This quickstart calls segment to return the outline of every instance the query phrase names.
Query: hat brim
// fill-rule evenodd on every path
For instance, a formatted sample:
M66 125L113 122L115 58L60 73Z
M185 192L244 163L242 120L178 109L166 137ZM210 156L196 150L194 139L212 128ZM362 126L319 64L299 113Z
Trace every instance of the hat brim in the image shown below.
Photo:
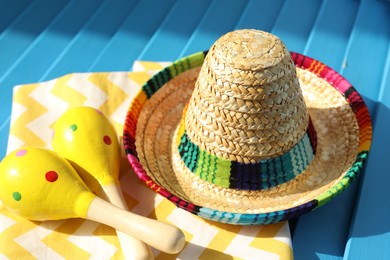
M126 118L123 137L124 147L129 161L138 177L152 189L168 199L177 206L201 217L220 222L243 225L268 224L290 219L310 211L323 205L342 191L359 175L367 158L372 138L372 129L370 116L367 108L357 91L339 74L322 63L300 54L292 53L292 59L295 64L307 107L317 133L317 153L314 160L305 171L291 181L270 189L258 191L238 191L211 186L186 170L171 147L173 135L180 120L183 109L191 95L199 68L202 64L207 52L192 54L175 62L152 77L142 88L130 105Z

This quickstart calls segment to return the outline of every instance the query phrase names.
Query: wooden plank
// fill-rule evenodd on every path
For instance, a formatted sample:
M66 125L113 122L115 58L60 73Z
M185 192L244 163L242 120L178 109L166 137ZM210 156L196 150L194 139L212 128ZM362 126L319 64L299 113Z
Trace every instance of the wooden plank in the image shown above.
M0 11L0 33L2 33L6 27L7 28L15 19L15 18L22 14L25 9L28 9L28 6L33 3L32 2L28 0L21 0L17 1L9 0L1 0L0 2L0 6L2 7Z
M270 32L272 29L284 3L284 0L276 0L272 1L264 0L251 0L247 5L238 22L235 29L257 29Z
M180 54L180 56L185 56L197 52L201 51L208 50L211 46L219 37L228 32L234 29L248 1L221 0L217 0L212 2L198 26L194 32L186 45Z
M150 0L143 0L136 5L129 14L127 18L112 37L105 47L95 59L94 63L90 65L90 70L99 71L113 71L130 70L134 61L138 56L140 52L144 49L151 37L159 27L164 19L166 14L172 8L174 1L170 0L159 1L158 7L155 6L156 1Z
M294 254L300 258L305 259L310 259L316 257L323 259L342 259L348 235L350 223L353 213L353 207L358 185L359 184L355 183L339 196L323 207L315 211L300 217L297 222L293 234L293 242ZM304 53L309 56L319 60L334 68L341 69L345 52L347 48L349 37L351 33L359 6L357 2L348 0L337 1L325 0L322 5L316 22L313 27L305 48Z
M359 1L343 0L334 1L332 0L324 0L315 25L313 27L305 48L303 53L323 62L332 68L339 72L345 64L343 59L348 45L349 40L354 24L359 6Z
M390 181L389 171L386 163L390 155L388 134L390 131L390 125L388 122L390 115L390 19L388 15L390 11L390 3L385 3L374 5L371 3L366 3L369 7L376 18L382 20L382 28L371 31L369 27L364 27L365 33L370 33L373 46L383 57L380 61L385 61L366 69L367 74L374 73L377 77L373 83L365 89L367 95L371 98L376 97L369 91L368 87L373 89L378 92L378 98L376 108L373 113L374 123L374 132L373 141L369 158L365 173L362 177L363 181L358 199L354 218L352 223L348 241L345 252L345 259L388 259L390 252L389 244L390 238L390 202L388 199L388 184ZM378 47L384 48L387 44L387 51ZM367 75L369 78L374 80L371 75ZM367 15L364 11L361 15Z
M355 87L363 97L370 111L371 116L375 116L375 107L378 100L379 89L381 84L383 69L386 59L386 54L389 42L390 26L390 4L388 1L368 0L362 0L358 15L350 39L346 54L344 58L346 65L341 70L342 75L346 77Z
M300 217L293 232L292 240L293 244L294 254L297 259L317 259L338 260L343 258L345 246L348 236L350 220L352 214L349 210L353 209L353 205L348 205L348 203L354 204L356 192L350 192L357 190L358 182L354 182L349 188L327 204L316 210Z
M297 0L295 1L286 1L271 32L276 35L280 37L284 42L289 50L292 51L303 53L305 47L311 31L312 27L316 20L319 10L321 6L322 2L321 0Z
M164 21L137 58L137 60L148 60L173 61L180 58L180 54L189 39L202 18L205 12L210 4L210 0L201 0L197 1L180 1L176 3L166 17Z
M386 162L390 156L390 152L388 148L390 144L390 140L387 135L390 131L390 125L388 121L390 117L390 104L387 102L379 104L377 109L374 138L369 158L369 162L366 168L365 174L361 188L357 207L346 247L344 259L388 259L390 252L389 244L390 242L390 200L388 200L389 192L388 183L390 182L389 171ZM390 88L390 84L387 84L386 91L388 94Z
M37 0L27 7L27 9L15 20L3 32L0 36L0 45L2 46L1 53L0 74L1 76L3 74L34 40L66 5L67 1ZM46 8L52 11L49 12L45 12Z

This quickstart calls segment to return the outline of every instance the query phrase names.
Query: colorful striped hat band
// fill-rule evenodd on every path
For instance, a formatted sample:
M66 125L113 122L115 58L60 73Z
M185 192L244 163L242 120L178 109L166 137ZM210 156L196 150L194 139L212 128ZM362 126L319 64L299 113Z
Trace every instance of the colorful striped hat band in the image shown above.
M314 127L310 119L307 129L300 141L289 150L283 154L274 158L266 159L253 163L247 163L228 160L209 153L192 142L188 136L185 129L185 121L186 109L185 107L176 140L178 151L183 162L187 168L201 179L214 184L227 188L246 190L258 190L271 188L291 180L304 171L313 159L315 155L316 145L317 139Z
M224 35L213 44L208 52L197 53L181 59L161 71L151 78L133 100L127 114L123 137L124 147L129 161L138 177L152 189L171 201L177 206L201 217L215 221L244 225L272 223L296 217L323 205L346 188L362 170L370 147L372 136L372 126L368 110L359 94L342 76L322 63L303 55L289 52L279 38L266 32L255 30L237 30Z

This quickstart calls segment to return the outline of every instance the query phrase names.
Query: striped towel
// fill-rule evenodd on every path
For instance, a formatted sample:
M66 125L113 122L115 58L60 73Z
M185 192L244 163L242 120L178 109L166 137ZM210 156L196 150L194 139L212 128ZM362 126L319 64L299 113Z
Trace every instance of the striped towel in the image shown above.
M111 119L118 134L122 135L123 123L130 102L142 85L156 72L168 63L146 62L139 61L134 63L133 72L90 73L77 73L68 75L42 83L19 85L14 88L10 133L7 152L10 152L25 145L30 145L51 148L50 142L53 124L68 108L82 105L94 107L100 110ZM293 259L289 228L287 222L266 226L235 226L207 221L176 207L172 203L150 190L138 179L124 158L120 178L125 198L131 212L177 225L185 234L187 242L185 248L177 255L170 255L153 250L156 259ZM125 259L114 229L105 225L82 219L73 219L58 221L31 222L9 212L0 203L0 259L84 259L88 258L99 259Z

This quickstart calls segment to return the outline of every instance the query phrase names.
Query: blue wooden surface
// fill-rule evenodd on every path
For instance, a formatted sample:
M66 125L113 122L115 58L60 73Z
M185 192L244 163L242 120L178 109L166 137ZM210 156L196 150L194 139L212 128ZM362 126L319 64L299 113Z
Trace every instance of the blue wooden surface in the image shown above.
M131 69L133 61L138 59L157 60L174 60L188 54L207 49L222 34L238 28L254 28L269 31L279 36L290 50L303 53L324 62L344 75L363 96L369 107L374 123L374 141L365 174L345 192L327 205L292 222L294 253L297 259L390 259L390 205L388 187L390 182L389 171L386 167L386 159L390 157L389 147L390 117L390 2L385 0L210 0L165 0L161 1L145 0L0 0L0 159L5 155L11 109L12 89L13 85L47 80L72 72L103 71L125 71Z

